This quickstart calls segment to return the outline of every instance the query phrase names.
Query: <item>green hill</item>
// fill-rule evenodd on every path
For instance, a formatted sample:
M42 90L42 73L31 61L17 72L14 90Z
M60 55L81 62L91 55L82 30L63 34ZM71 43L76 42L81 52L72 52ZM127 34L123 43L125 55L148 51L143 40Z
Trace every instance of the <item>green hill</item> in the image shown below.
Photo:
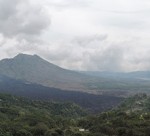
M10 95L0 94L0 136L24 136L24 135L28 136L32 135L35 136L39 136L46 135L46 133L57 133L55 130L62 134L62 130L64 130L69 126L71 126L75 124L74 119L81 117L86 115L86 113L78 106L72 103L64 103L37 101L30 100L23 98Z
M130 97L123 102L119 107L119 111L120 110L127 113L135 112L138 113L136 112L141 113L146 112L150 112L150 96L145 95L147 94L140 93L138 94L137 94L134 96Z
M127 99L117 108L111 111L102 113L102 114L95 116L90 116L80 120L79 122L79 126L86 129L90 131L91 136L150 136L150 97L145 94L138 94L134 96Z

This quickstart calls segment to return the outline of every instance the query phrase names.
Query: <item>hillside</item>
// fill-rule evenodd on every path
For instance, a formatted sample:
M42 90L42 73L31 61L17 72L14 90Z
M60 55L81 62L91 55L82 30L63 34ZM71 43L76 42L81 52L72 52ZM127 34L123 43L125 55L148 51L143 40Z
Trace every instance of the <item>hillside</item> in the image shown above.
M80 73L82 73L86 75L97 77L106 78L117 79L117 78L121 79L119 78L125 79L129 79L127 80L131 79L134 80L132 79L136 80L134 79L149 80L150 80L150 71L141 71L125 72L117 72L101 71L80 71Z
M100 74L96 72L93 77L93 74L86 74L90 72L77 72L65 69L64 69L49 62L36 55L32 55L20 54L16 56L16 57L8 59L4 59L0 61L0 75L4 75L11 78L18 80L22 80L26 82L38 84L48 87L50 87L59 88L59 89L72 91L73 90L78 91L87 92L95 94L111 94L118 96L122 96L127 95L127 93L133 92L137 93L139 91L150 91L150 85L148 80L144 80L132 78L132 79L128 78L124 78L123 74L122 74L118 77L112 78L112 76L104 76L108 74Z
M0 73L1 75L5 75L12 78L17 79L25 80L29 82L40 84L44 85L44 86L61 88L64 89L73 89L71 90L85 89L85 86L83 85L84 81L86 81L88 76L87 76L80 74L77 72L72 71L61 68L43 59L36 55L32 55L20 54L15 57L11 59L5 59L0 61Z
M10 95L0 94L0 135L3 136L30 136L34 135L35 136L40 135L44 135L44 133L49 133L56 130L56 132L54 133L61 132L60 127L61 129L66 126L64 126L65 123L68 127L69 126L71 122L75 119L86 115L86 112L81 108L77 105L72 103L60 103L56 102L40 101L35 101L27 99L21 97L17 97Z
M119 106L119 110L120 110L127 113L135 112L138 113L136 112L140 113L145 112L150 112L150 96L145 95L147 94L140 93L138 94L137 94L134 96L130 97Z
M72 103L63 103L43 101L36 101L10 95L0 94L0 135L3 136L149 136L150 134L150 108L149 110L150 104L150 97L143 94L139 94L133 97L126 99L118 108L96 115L89 115L83 110L78 106ZM139 101L142 102L142 106L136 106L136 109L143 106L142 110L129 110L131 109L135 109L135 105L139 104Z
M122 95L126 96L124 95L130 94L128 95L139 93L141 92L146 93L150 93L150 72L148 71L144 71L126 72L118 72L100 71L81 71L79 72L88 76L90 76L101 79L105 79L103 83L99 82L94 82L90 85L96 86L95 87L100 90L104 90L103 93L107 93L107 92L111 94L111 91L113 95L113 91L117 93L115 94L118 94L122 92Z
M149 136L150 134L150 97L145 94L138 94L134 96L127 99L117 108L111 111L105 112L96 116L90 116L80 120L79 122L79 126L88 130L92 136Z
M14 95L26 97L36 100L52 100L60 102L73 102L79 105L89 111L93 113L102 112L100 111L105 111L112 108L117 106L123 99L122 97L118 97L106 95L97 95L86 93L74 91L67 91L60 89L47 87L36 84L31 83L19 80L17 80L4 76L0 75L0 92L5 93L13 94Z

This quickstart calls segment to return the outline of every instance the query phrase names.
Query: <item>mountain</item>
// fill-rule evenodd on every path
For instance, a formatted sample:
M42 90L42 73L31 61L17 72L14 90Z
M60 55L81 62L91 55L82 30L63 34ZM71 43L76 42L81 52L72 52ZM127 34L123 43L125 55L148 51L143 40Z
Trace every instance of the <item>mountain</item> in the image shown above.
M93 82L93 86L96 83L95 87L101 90L105 90L104 91L105 94L108 90L109 93L113 93L114 91L118 91L117 94L119 94L119 92L124 92L121 94L125 95L127 94L129 95L139 93L141 92L150 93L150 71L144 71L126 72L118 72L100 71L80 71L80 73L85 74L85 75L95 77L100 79L104 79L106 80L102 83L104 84L98 84L95 82ZM106 81L107 78L107 83Z
M90 76L97 77L105 78L116 79L126 79L130 80L128 79L137 80L135 79L139 80L137 79L144 80L150 80L150 71L142 71L126 72L117 72L101 71L80 71L80 73Z
M127 74L125 73L97 72L78 72L65 69L64 69L49 62L36 55L19 54L15 57L10 59L4 59L0 61L0 75L4 75L8 77L30 83L39 84L43 86L57 88L62 89L60 90L79 91L86 92L96 94L103 94L119 96L126 96L126 95L143 91L148 92L150 92L150 80L148 80L141 76L143 75L143 74L131 73ZM146 72L144 75L146 76L147 74Z
M0 74L3 75L16 79L26 80L26 81L34 83L41 84L45 86L51 87L55 87L63 89L68 89L74 90L85 89L84 82L87 81L88 77L88 76L69 70L64 69L57 66L43 59L36 55L32 55L20 54L15 57L11 59L4 59L0 61Z
M39 100L63 102L71 102L75 103L79 105L83 108L92 113L96 113L100 112L105 111L112 108L117 106L118 104L122 102L123 98L119 97L104 95L96 95L82 92L74 91L67 91L55 88L46 87L41 85L14 79L4 76L0 75L0 92L3 93L13 94L14 95L21 96L33 99L34 100Z

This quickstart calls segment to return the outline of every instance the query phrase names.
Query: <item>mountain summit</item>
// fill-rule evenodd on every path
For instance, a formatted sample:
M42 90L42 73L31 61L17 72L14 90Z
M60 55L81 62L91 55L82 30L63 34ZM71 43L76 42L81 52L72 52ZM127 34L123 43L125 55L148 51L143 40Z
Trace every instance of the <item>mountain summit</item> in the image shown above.
M65 89L72 89L77 90L83 88L84 88L83 82L86 80L87 76L80 74L80 73L69 70L64 69L49 62L36 55L29 55L23 54L19 54L13 58L9 59L4 59L0 61L0 74L3 75L16 79L23 80L30 82L39 84L50 87L55 87Z

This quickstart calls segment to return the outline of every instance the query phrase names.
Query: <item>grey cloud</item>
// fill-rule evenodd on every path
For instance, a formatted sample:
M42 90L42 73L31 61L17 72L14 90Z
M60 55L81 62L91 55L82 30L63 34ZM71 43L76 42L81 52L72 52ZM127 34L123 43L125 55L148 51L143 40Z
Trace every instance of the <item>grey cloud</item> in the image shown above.
M52 6L56 7L57 8L64 8L62 9L67 8L71 8L76 7L77 8L81 7L85 7L89 6L89 2L91 1L88 0L63 0L59 1L48 1L49 5Z
M95 52L94 53L89 55L89 61L86 62L85 66L90 69L93 70L110 71L118 71L123 70L122 68L122 64L124 61L123 55L124 55L123 49L117 46L115 46L111 45L111 46L102 51L100 50L95 50Z
M16 13L17 11L16 6L19 2L19 0L15 0L12 2L9 1L11 0L4 0L6 1L0 0L0 20L7 20L10 16L11 15Z
M44 30L49 26L50 22L49 15L43 11L43 10L40 6L35 6L30 3L30 1L26 0L27 1L19 0L4 0L6 1L0 0L0 33L4 35L6 37L13 37L21 35L40 35L42 32Z
M112 44L107 41L109 36L105 35L98 35L100 36L94 35L92 35L85 38L81 37L77 37L83 42L73 42L77 40L77 39L71 41L67 43L61 43L57 45L55 45L55 49L53 45L49 46L42 48L44 47L39 46L37 53L54 63L63 67L76 70L92 70L111 71L115 71L124 70L122 66L122 64L124 61L124 49L117 44L124 44L122 43ZM84 42L84 47L83 45ZM96 42L96 47L95 45Z
M140 29L145 28L145 24L146 24L144 20L137 21L137 19L135 22L134 17L133 15L133 19L131 19L127 17L123 16L125 17L119 17L122 18L118 20L117 18L113 18L105 21L104 24L105 25L106 25L119 28L128 29Z
M101 35L95 34L97 35L94 35L90 36L92 35L88 36L80 37L75 38L72 42L76 44L76 43L81 46L89 46L87 45L91 44L95 42L99 42L103 41L107 39L108 35Z

